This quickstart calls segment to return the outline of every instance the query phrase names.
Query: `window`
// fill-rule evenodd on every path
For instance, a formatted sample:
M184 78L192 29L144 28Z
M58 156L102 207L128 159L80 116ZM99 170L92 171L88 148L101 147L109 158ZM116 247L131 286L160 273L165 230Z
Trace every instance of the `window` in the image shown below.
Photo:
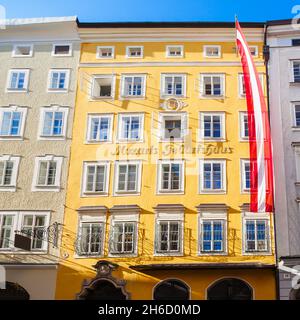
M183 74L162 74L161 79L162 83L161 88L161 95L162 97L173 96L177 96L184 97L185 95L185 90L186 84L185 86L186 76Z
M62 163L63 157L57 157L53 156L49 155L51 156L37 157L35 160L35 167L33 181L33 191L59 191L60 187L60 180Z
M161 113L159 122L160 124L160 136L162 141L179 140L181 141L188 133L187 117L187 113Z
M141 163L139 162L130 161L126 162L116 162L115 175L115 193L119 194L120 193L126 193L124 194L133 193L138 193L140 192L141 168Z
M71 56L72 54L72 46L69 44L54 44L53 46L52 55L55 56Z
M49 77L49 81L48 90L51 91L57 92L61 91L64 92L68 90L69 84L69 78L70 70L54 69L52 70L50 70Z
M88 120L87 141L90 142L111 142L112 140L112 132L113 116L112 114L108 115L104 114L100 115L95 114L92 114L88 115Z
M180 193L184 192L184 165L183 161L177 161L161 160L158 164L158 193L169 193L176 192L176 193L180 192Z
M182 235L183 235L182 231L183 225L182 221L172 221L158 220L156 224L156 239L155 252L159 254L181 254L183 249L182 242Z
M109 163L107 162L94 162L96 163L89 162L85 162L84 164L83 181L83 193L86 194L107 194L108 192L109 170Z
M143 139L143 130L144 114L132 114L126 113L128 114L119 114L119 120L118 137L118 141L142 141Z
M239 97L241 98L245 98L246 96L246 89L245 85L244 76L243 74L239 74ZM259 79L261 83L263 92L264 92L264 76L263 74L259 74Z
M292 39L292 46L300 46L300 39Z
M201 74L201 80L200 78L201 88L201 96L208 97L212 96L216 97L220 97L224 96L225 93L224 88L224 75L210 74Z
M97 59L113 59L114 57L114 47L110 47L98 46L97 49Z
M146 76L144 75L122 75L122 87L121 96L124 98L138 98L145 97Z
M0 250L12 248L13 246L14 229L15 221L16 217L12 214L6 214L0 213Z
M201 224L201 252L223 252L224 250L224 221L220 220L203 220Z
M125 221L114 221L112 227L111 231L110 248L110 254L123 254L127 255L136 253L137 222Z
M56 106L52 107L47 107L41 108L41 122L40 137L43 138L61 138L65 136L66 134L66 126L68 114L68 108L58 107L60 106Z
M16 44L13 48L12 56L15 57L32 57L33 53L33 45L21 44L17 45Z
M266 252L270 251L269 250L269 243L268 239L269 235L269 225L268 220L264 219L245 219L244 222L244 233L245 243L244 245L245 253Z
M103 251L104 224L103 222L94 221L94 222L81 221L79 231L79 236L77 242L77 252L79 256L97 256L102 255Z
M296 82L296 83L300 82L300 61L292 61L292 69L293 73L292 82Z
M181 45L177 45L179 46L166 46L166 56L169 57L183 57L183 46Z
M225 139L225 114L223 113L200 113L200 129L201 139L210 140L218 140Z
M20 250L13 247L14 241L15 231L19 231L31 237L31 251L46 251L47 249L46 231L49 224L49 212L40 212L22 211L20 212L0 212L0 250Z
M249 46L250 52L253 57L258 57L258 46Z
M204 46L204 52L203 50L204 56L204 57L211 58L220 58L221 56L221 46L213 45L211 46Z
M98 98L107 99L107 98L112 99L114 96L114 86L115 80L114 76L100 75L98 75L93 77L92 90L91 94L93 99L100 99Z
M127 46L126 49L126 57L129 58L143 58L143 47L141 46Z
M298 102L297 104L293 104L294 114L294 121L293 126L296 127L300 127L300 105Z
M250 165L250 161L248 160L241 160L241 178L242 182L241 186L242 190L241 190L243 193L248 192L250 191L250 187L251 179L250 181L251 174Z
M8 77L8 81L7 90L10 91L26 91L28 87L29 71L29 69L25 70L25 69L13 69L9 71Z
M0 139L9 139L22 138L24 130L25 121L27 110L26 108L16 107L18 106L14 106L10 107L6 107L0 108Z
M200 160L200 193L206 193L225 192L226 188L226 180L225 182L226 177L225 166L226 160Z
M20 157L13 156L7 155L2 155L4 156L0 156L0 191L16 191L17 175L19 165Z
M248 113L246 112L241 112L239 113L240 119L240 139L243 140L247 140L249 139L249 135L248 118Z

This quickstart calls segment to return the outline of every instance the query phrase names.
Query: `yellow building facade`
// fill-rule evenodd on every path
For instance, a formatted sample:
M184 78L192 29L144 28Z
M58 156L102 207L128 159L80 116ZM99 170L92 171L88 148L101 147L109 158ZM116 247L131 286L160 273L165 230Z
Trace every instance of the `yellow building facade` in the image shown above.
M212 24L199 23L183 24L143 24L95 24L81 23L78 28L82 41L64 223L61 244L61 261L58 272L56 299L276 299L275 270L275 251L272 214L249 213L249 178L246 103L243 88L242 70L235 43L235 31L232 23ZM263 25L250 23L242 25L266 91L266 79L263 55Z

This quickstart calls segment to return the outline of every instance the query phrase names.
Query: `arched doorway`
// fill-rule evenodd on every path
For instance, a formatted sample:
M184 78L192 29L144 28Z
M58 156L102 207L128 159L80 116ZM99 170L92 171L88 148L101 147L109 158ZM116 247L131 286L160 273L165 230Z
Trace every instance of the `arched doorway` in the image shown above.
M190 290L187 284L186 285L183 281L176 279L169 279L159 283L154 289L153 296L154 300L189 300L190 294Z
M99 279L100 280L97 280L88 288L84 294L80 296L80 299L87 300L126 300L127 296L123 293L121 288L117 288L111 281L107 280L103 280Z
M208 288L207 293L207 300L253 300L253 291L251 287L244 281L239 279L233 278L228 278L226 279L222 279L214 283Z
M30 299L30 295L29 294L23 287L16 283L8 282L6 282L6 288L4 289L0 289L0 300L28 300Z

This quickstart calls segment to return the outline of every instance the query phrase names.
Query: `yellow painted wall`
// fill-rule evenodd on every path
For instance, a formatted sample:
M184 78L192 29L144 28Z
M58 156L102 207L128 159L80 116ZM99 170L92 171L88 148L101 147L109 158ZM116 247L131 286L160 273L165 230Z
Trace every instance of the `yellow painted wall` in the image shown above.
M120 276L130 279L126 288L132 293L132 298L151 298L150 287L152 288L154 273L148 278L128 269L128 265L158 263L243 262L259 262L267 264L274 264L274 240L272 234L272 254L262 256L242 255L242 220L239 206L250 201L248 194L240 194L240 158L249 158L248 142L239 142L239 111L246 111L246 101L238 96L238 73L242 72L241 67L229 65L228 61L236 62L240 59L234 51L235 43L215 43L222 46L222 59L203 58L202 48L205 43L189 42L184 43L185 58L166 58L165 49L166 43L114 43L82 44L81 63L100 63L96 66L80 65L73 134L61 255L69 258L63 259L58 274L57 287L57 299L73 299L75 294L80 291L82 280L95 276L92 266L100 259L74 257L74 246L78 225L78 214L76 210L82 206L107 206L136 204L142 208L138 229L138 256L133 258L107 258L108 246L105 240L104 259L114 261L122 267ZM191 146L197 150L201 145L198 141L199 111L224 111L226 115L226 142L206 142L217 148L220 152L204 155L201 151L184 154L186 172L196 166L195 173L185 175L185 193L181 195L156 195L157 170L155 161L166 157L163 152L170 143L160 143L156 146L161 150L157 155L141 154L128 155L128 159L143 159L141 196L113 196L114 160L119 158L114 155L117 148L116 137L118 112L145 112L145 142L129 144L138 148L146 148L156 143L151 127L157 127L158 113L163 110L159 105L164 101L160 99L160 74L165 73L187 73L187 97L182 100L188 104L182 111L188 112L188 124L192 135ZM202 203L223 203L229 206L228 215L228 255L197 256L198 216L195 207ZM171 204L181 204L185 206L184 229L184 255L180 257L153 257L155 217L153 208L159 204ZM109 196L91 197L81 197L80 194L83 165L83 161L95 161L97 160L111 160L109 190ZM227 160L227 193L210 195L198 194L199 177L198 160L204 158L219 158ZM99 144L85 144L88 113L114 113L113 136L113 143ZM88 83L92 74L116 74L115 101L90 101L88 94ZM141 100L119 100L121 73L147 73L146 99ZM226 77L225 83L226 98L222 100L208 99L200 99L197 87L200 73L225 73ZM272 271L262 271L268 284L268 289L263 289L265 285L262 281L262 275L253 271L234 270L223 272L239 274L259 288L257 298L275 299L275 281ZM110 62L155 61L209 61L213 62L222 61L228 65L210 66L105 66L100 64ZM202 271L200 278L193 277L194 271L179 273L190 283L198 281L197 292L193 292L192 298L204 299L203 290L212 280L222 276L222 271ZM96 45L115 46L115 60L96 60ZM126 45L144 45L144 59L125 59L125 49ZM258 45L260 54L256 61L262 62L262 43L250 43L250 45ZM106 222L106 241L109 238L109 213ZM259 73L265 73L265 68L262 63L258 68ZM180 151L181 143L172 143L175 149ZM172 158L180 158L178 153L173 153ZM166 277L162 271L157 278ZM133 280L144 283L138 286ZM227 148L227 153L222 152Z

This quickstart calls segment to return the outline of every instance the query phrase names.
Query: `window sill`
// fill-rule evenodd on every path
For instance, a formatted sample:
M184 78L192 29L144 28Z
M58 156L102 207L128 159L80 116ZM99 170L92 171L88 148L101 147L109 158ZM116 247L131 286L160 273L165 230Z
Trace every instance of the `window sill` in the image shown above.
M158 253L154 253L153 256L156 257L172 256L173 257L181 257L185 255L181 252L160 252L162 253L156 252Z
M201 94L200 99L207 99L220 100L224 100L225 98L225 96L221 95L223 96L217 95L202 95Z
M132 192L124 191L125 192L117 191L114 193L114 196L140 196L140 192L135 192L137 191Z
M171 98L174 98L183 99L187 97L184 95L178 95L174 94L166 95L168 94L163 94L159 97L164 100Z
M173 191L171 190L163 191L165 190L159 190L157 193L157 195L180 195L184 194L184 191L180 190Z
M270 251L260 252L254 251L256 252L243 252L242 255L245 256L269 256L273 255Z
M225 190L202 190L198 193L201 194L213 194L211 195L220 194L225 194L228 192Z
M43 135L45 136L39 136L38 140L64 140L67 138L63 135L51 135L47 136Z
M201 142L205 142L203 143L210 142L226 142L226 139L224 138L203 138L199 141Z
M111 140L88 140L84 142L84 144L88 144L92 145L99 144L110 144L114 142Z
M35 186L32 188L32 192L58 192L60 191L60 187L58 186L48 187L50 186Z
M6 92L9 93L27 93L28 91L28 89L24 88L26 89L17 89L7 88Z
M81 255L75 254L74 257L76 259L87 259L92 258L90 259L99 258L103 258L104 256L103 254L95 255Z
M0 192L16 192L16 186L0 186Z
M24 140L23 137L24 136L7 136L1 135L0 138L1 141L5 141L5 140L9 141L13 141L13 140L17 141Z
M50 93L68 93L68 89L52 89L48 88L47 92Z
M112 96L91 96L90 99L90 101L105 100L114 100L114 97Z
M124 101L133 100L144 100L147 98L144 96L120 96L119 99L120 100Z
M117 143L124 144L139 143L143 143L144 141L143 139L139 140L130 139L126 139L122 140L123 139L119 139L115 142Z
M136 257L139 255L136 253L110 253L109 252L108 257L113 258L129 258Z
M300 81L290 81L289 83L291 84L289 85L296 86L300 85Z
M205 252L198 252L198 256L226 256L229 254L226 252L220 252L212 251L209 251Z
M108 196L108 192L86 192L82 193L81 197L85 198L92 197L103 197Z

